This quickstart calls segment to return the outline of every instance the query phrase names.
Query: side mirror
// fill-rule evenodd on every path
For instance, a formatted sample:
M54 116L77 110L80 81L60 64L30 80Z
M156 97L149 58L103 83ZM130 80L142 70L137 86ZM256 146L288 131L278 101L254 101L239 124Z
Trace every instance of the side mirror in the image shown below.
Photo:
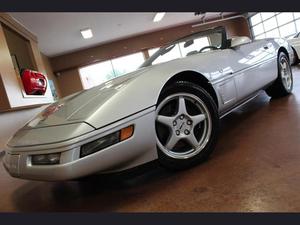
M234 48L235 47L241 45L246 44L251 42L251 39L249 37L245 36L241 36L239 37L232 37L230 47Z

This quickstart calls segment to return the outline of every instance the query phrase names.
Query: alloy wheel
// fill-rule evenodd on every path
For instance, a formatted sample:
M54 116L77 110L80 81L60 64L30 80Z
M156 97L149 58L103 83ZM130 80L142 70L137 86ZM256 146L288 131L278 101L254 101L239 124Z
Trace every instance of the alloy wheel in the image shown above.
M292 77L291 68L290 68L288 60L284 57L282 57L280 61L280 71L283 84L288 92L291 89L292 85Z
M177 93L169 96L160 103L156 111L156 128L157 144L164 153L170 157L177 159L186 159L194 156L203 150L209 140L211 134L212 124L210 113L203 101L195 95L187 93Z

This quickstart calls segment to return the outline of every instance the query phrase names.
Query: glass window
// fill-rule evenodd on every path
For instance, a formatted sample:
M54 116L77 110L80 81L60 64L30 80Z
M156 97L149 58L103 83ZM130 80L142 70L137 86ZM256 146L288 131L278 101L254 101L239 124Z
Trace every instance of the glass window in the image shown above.
M207 37L200 37L202 38L193 39L194 43L186 47L184 46L185 44L185 42L179 43L180 51L181 49L181 54L184 56L186 56L191 53L195 51L199 51L202 48L210 45L209 41Z
M266 38L265 33L262 34L255 37L257 38L254 39L262 39Z
M261 22L261 17L260 13L258 13L256 14L250 18L251 24L253 26Z
M261 23L253 27L253 32L255 36L256 36L264 32L263 24Z
M300 18L300 13L294 13L294 17L295 19Z
M111 61L106 61L99 63L81 68L79 70L82 82L84 89L88 89L92 87L96 86L111 79L115 77Z
M261 13L261 16L263 20L265 20L275 15L275 13L271 12L263 12L265 13Z
M288 24L287 24L279 28L281 36L282 37L286 37L292 35L296 33L295 23L293 22Z
M140 52L111 60L98 63L84 67L79 69L81 79L84 89L88 89L98 85L114 78L136 70L144 61L144 55Z
M161 48L156 52L154 52L158 49L150 49L149 52L151 57L145 61L142 66L145 67L155 64L164 62L183 57L195 54L201 54L207 51L212 51L225 48L226 46L225 41L226 41L224 32L224 28L216 28L214 29L208 30L189 35L185 37L175 41Z
M277 23L276 18L274 17L269 19L265 21L264 20L264 25L265 31L268 31L273 29L277 27L278 26Z
M275 30L272 30L268 32L266 32L266 38L276 38L280 37L279 30L277 29L273 29Z
M281 13L276 16L277 17L278 25L280 26L289 22L293 20L293 13Z
M253 16L249 19L251 23L252 24L253 24L252 20L254 20L251 18L255 17L254 21L256 21L256 25L252 26L251 28L253 35L255 39L260 39L266 37L277 37L288 38L293 36L298 32L300 32L300 14L299 12L295 13L289 12L280 13L282 12L277 13L273 12L263 12L265 13L260 13ZM262 22L257 22L259 17L262 17Z
M133 71L137 69L145 60L143 55L140 51L139 53L137 53L129 55L114 59L111 60L112 62L114 72L116 77L120 76Z
M163 55L162 55L154 60L152 63L153 65L156 64L169 61L174 59L179 58L181 57L181 53L179 47L179 46L177 43L170 51Z

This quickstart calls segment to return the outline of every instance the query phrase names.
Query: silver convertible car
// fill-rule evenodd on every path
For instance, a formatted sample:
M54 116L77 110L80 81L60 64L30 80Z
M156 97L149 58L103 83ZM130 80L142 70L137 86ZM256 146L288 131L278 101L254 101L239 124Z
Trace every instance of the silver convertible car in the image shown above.
M229 39L223 27L217 27L212 29L192 34L162 47L155 53L137 70L87 90L63 98L49 106L21 129L10 139L5 150L4 166L13 177L38 180L64 180L75 179L96 173L108 173L126 170L156 159L166 168L180 170L194 165L208 158L214 149L218 138L218 126L220 118L252 99L264 90L273 98L285 96L291 93L293 86L292 70L290 64L294 59L293 50L284 39L266 39L253 41L246 37L233 37ZM182 57L177 57L176 51L181 51Z

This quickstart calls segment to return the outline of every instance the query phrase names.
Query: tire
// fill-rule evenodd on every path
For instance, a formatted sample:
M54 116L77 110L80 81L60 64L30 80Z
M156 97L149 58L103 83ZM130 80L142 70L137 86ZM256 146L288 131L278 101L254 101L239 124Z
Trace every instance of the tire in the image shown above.
M159 163L165 168L173 170L182 170L193 166L207 159L214 149L216 144L218 134L219 120L218 111L215 102L208 92L201 87L190 82L183 81L179 81L172 84L163 90L158 101L156 112L156 120L155 124L157 144L158 158Z
M283 97L288 95L292 92L293 86L293 78L292 71L289 60L285 53L281 52L280 51L278 58L278 76L277 78L271 86L266 89L266 92L270 97L275 98ZM285 64L285 68L284 70L284 66Z

